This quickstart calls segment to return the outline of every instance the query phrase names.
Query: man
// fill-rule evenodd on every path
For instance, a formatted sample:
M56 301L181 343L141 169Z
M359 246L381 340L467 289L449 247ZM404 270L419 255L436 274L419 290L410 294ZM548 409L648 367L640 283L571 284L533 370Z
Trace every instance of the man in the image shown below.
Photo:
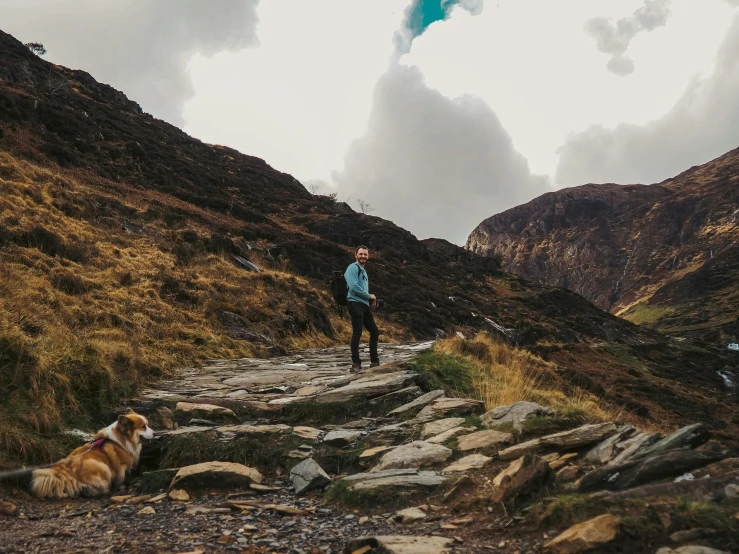
M378 350L379 332L370 309L378 304L375 294L369 294L368 277L364 267L369 258L369 249L365 246L359 246L355 251L356 262L349 265L344 275L348 286L347 303L352 322L352 328L353 332L351 341L352 371L358 371L362 369L359 353L359 347L363 326L370 332L370 367L379 366Z

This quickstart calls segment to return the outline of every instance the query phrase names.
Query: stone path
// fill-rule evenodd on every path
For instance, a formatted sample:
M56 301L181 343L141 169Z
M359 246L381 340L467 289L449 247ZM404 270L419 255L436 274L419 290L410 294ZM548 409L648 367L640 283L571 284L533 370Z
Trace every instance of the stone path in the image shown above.
M548 522L545 508L555 494L595 491L607 511L608 499L639 498L654 494L664 498L723 498L739 493L739 460L708 441L710 434L701 424L690 425L666 437L612 422L596 422L569 428L560 426L555 411L528 401L487 410L477 399L447 397L443 390L429 390L421 370L408 362L432 342L381 346L382 366L351 374L348 348L317 349L272 359L209 360L203 367L187 369L141 394L132 407L148 416L158 435L142 456L141 475L111 498L42 503L18 491L7 502L0 498L0 513L11 517L0 528L0 553L104 552L117 553L184 553L229 552L319 554L323 553L372 554L555 553L587 550L619 552L618 537L623 535L621 516L606 513L571 527ZM697 536L677 529L661 545L688 547ZM655 553L654 542L629 542L629 551ZM714 530L703 546L729 544L724 535ZM525 427L531 417L550 433L533 433Z

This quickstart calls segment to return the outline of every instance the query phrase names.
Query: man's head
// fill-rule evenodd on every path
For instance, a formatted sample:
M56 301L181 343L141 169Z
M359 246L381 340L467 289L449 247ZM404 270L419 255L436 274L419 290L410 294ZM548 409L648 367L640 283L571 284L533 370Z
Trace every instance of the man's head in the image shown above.
M369 258L369 249L365 246L358 246L355 251L355 258L358 263L363 266Z

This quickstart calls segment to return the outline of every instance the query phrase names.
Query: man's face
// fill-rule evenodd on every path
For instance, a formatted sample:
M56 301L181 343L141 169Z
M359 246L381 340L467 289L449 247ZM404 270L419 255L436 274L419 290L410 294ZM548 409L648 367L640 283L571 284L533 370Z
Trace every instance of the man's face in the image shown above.
M369 253L367 249L361 249L359 250L358 250L355 256L358 263L362 265L364 265L369 258Z

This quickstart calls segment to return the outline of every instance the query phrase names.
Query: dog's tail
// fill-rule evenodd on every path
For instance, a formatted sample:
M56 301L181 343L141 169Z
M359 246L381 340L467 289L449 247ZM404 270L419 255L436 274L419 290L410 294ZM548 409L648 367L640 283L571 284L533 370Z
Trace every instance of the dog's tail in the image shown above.
M66 464L60 464L53 467L33 470L30 482L30 490L33 495L43 498L65 498L77 496L80 491L80 483L74 478Z

